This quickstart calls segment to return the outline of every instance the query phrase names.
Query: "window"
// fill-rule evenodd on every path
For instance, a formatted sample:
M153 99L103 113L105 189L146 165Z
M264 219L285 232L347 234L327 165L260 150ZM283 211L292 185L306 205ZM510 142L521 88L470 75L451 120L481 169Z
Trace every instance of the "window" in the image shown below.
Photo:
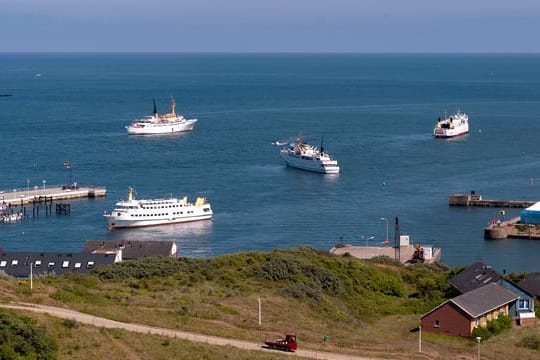
M50 268L54 267L55 263L53 262L49 262L48 265L49 269Z
M439 320L435 320L434 323L433 327L435 328L439 328L440 326L440 322Z
M529 309L530 305L530 303L529 299L519 299L519 302L518 307L520 310Z
M88 261L87 266L86 266L88 269L93 268L94 264L94 261Z
M62 268L66 268L69 267L69 261L63 261L62 266Z
M35 266L36 268L41 266L41 260L36 260L34 264L34 268Z
M8 262L4 260L0 262L0 267L6 267L7 263Z
M18 264L18 260L12 260L11 265L12 267L16 267Z
M74 267L74 268L79 269L81 268L81 263L80 262L76 262L75 266Z

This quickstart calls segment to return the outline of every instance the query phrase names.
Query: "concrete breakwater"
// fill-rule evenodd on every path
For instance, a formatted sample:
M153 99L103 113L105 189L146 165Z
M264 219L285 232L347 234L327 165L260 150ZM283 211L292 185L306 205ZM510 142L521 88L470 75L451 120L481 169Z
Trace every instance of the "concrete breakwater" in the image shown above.
M493 223L484 229L484 239L501 239L512 238L533 239L540 240L540 225L534 224L525 224L520 222L520 217L516 217L506 221Z
M531 206L536 203L536 201L520 200L487 200L483 199L481 195L471 192L471 194L453 194L449 195L449 206L457 206L468 207L472 206L483 207L490 207L513 208L526 208Z

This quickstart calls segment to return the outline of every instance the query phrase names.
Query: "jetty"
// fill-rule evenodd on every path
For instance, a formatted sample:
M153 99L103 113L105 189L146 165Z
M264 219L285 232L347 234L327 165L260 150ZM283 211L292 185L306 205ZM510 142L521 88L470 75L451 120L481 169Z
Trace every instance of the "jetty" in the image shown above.
M449 195L449 206L453 206L470 207L474 206L479 207L488 207L511 208L526 208L531 206L538 201L518 200L487 200L483 199L481 195L477 194L473 191L469 194L453 194Z
M516 217L506 221L494 220L489 226L484 229L484 239L495 239L493 240L512 238L529 239L540 240L540 225L534 224L521 223L521 217Z
M1 205L10 207L29 204L42 203L52 203L53 201L77 199L102 197L106 196L106 188L102 187L88 186L79 186L75 184L62 186L56 186L44 188L18 189L0 191L0 203Z
M342 244L338 244L331 249L329 253L336 255L349 255L359 259L369 259L377 257L384 256L397 260L404 264L423 263L430 264L440 261L441 249L428 245L413 245L409 244L409 236L400 236L400 245L396 247L388 246L357 246Z

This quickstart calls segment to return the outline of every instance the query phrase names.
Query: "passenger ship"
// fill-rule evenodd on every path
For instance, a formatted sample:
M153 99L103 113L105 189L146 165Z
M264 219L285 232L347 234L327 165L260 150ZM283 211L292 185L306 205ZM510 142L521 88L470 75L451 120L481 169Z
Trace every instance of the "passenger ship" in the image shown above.
M202 197L197 197L195 203L190 203L185 195L182 199L171 198L167 199L137 200L134 199L134 193L131 187L128 192L128 200L117 202L113 211L109 214L105 213L104 216L107 221L109 230L163 225L211 219L213 214L210 204Z
M315 147L303 142L303 141L300 135L295 142L292 142L282 149L280 153L282 158L288 166L304 170L328 174L338 174L340 169L337 160L332 159L331 155L324 151L324 149L321 142L320 148Z
M153 102L154 106L153 115L140 119L135 120L131 125L126 126L127 133L131 135L140 135L163 134L173 133L193 130L195 123L199 120L195 119L187 119L181 115L177 115L175 111L175 100L171 96L171 112L167 114L158 114L155 101Z
M445 118L442 120L439 118L435 127L433 131L433 135L438 138L448 138L457 136L465 134L469 132L469 128L468 117L465 113L461 113L459 109L455 114L448 117L445 111Z

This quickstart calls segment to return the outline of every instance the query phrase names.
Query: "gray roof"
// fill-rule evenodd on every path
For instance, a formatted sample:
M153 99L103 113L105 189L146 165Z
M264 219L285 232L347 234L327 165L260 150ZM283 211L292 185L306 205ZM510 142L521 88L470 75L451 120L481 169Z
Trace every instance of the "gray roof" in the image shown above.
M90 253L109 250L114 251L122 249L122 259L135 259L156 256L176 256L176 245L175 241L135 240L87 240L85 243L83 252Z
M492 282L497 282L503 277L491 267L486 265L481 262L477 262L450 279L449 282L453 287L463 294L475 289L482 287Z
M525 290L529 293L537 297L538 298L540 298L540 273L534 272L536 273L531 273L527 275L524 279L519 282L518 285L521 288Z
M87 273L98 266L114 263L116 257L115 254L95 254L73 253L35 252L0 252L0 270L9 276L18 277L29 277L30 273L30 264L33 264L32 271L34 275L60 275L71 272L80 273Z
M489 284L461 295L449 300L460 308L473 318L476 318L482 315L514 301L520 297L496 283L489 283Z

